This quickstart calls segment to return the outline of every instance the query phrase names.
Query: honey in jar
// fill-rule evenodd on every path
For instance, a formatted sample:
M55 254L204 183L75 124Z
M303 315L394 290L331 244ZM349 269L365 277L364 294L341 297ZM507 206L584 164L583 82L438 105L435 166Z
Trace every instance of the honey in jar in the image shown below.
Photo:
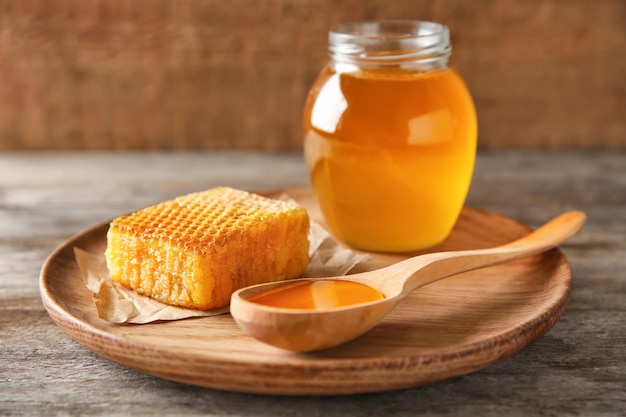
M470 184L475 160L477 131L475 108L470 94L460 74L448 65L450 50L448 29L441 24L415 21L384 21L380 22L344 24L333 28L329 34L331 58L311 88L304 110L304 150L311 181L327 225L338 239L355 248L372 251L393 252L418 250L440 243L451 231L462 209Z

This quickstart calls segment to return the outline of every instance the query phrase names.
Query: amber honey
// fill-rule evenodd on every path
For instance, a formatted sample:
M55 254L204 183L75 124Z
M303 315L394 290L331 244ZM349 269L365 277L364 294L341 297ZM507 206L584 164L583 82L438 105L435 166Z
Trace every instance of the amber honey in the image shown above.
M276 307L298 309L317 310L342 307L384 299L382 295L378 290L366 285L349 281L324 279L312 281L299 281L281 286L256 294L247 300L260 304Z
M361 65L332 62L322 72L311 89L304 111L304 149L311 180L327 224L337 238L356 248L375 251L409 251L435 245L447 237L460 214L470 185L475 159L477 129L474 105L469 92L457 71L444 65L426 69L401 65Z

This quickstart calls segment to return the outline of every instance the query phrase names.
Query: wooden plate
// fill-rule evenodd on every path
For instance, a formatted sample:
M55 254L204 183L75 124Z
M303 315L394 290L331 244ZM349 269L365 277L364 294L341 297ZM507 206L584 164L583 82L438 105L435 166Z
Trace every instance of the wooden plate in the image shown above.
M141 325L115 325L98 318L90 293L84 285L73 252L75 246L94 252L104 252L108 222L75 235L53 252L41 270L40 287L44 305L55 322L73 339L99 355L133 369L163 378L206 387L250 393L293 395L323 395L370 392L410 387L472 372L508 358L547 332L557 321L565 309L570 294L571 274L566 258L556 249L537 256L456 276L416 291L377 327L350 343L320 352L304 354L287 352L263 344L243 334L229 315ZM445 242L432 250L449 250L488 247L504 243L526 234L529 228L511 219L482 210L465 208L453 232ZM310 189L295 189L284 191L309 209L313 218L319 218L319 213ZM360 269L373 269L396 261L406 256L373 255L373 260Z

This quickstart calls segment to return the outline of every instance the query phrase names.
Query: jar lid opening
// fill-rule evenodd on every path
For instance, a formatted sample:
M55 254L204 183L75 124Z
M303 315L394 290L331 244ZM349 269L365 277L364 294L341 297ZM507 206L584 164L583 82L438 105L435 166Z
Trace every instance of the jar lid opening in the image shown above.
M329 52L333 58L343 62L362 63L394 63L412 61L420 61L423 65L426 61L437 62L443 66L447 65L447 59L451 52L451 48L448 29L445 25L433 22L409 20L387 20L383 21L357 22L340 24L332 28L329 33Z

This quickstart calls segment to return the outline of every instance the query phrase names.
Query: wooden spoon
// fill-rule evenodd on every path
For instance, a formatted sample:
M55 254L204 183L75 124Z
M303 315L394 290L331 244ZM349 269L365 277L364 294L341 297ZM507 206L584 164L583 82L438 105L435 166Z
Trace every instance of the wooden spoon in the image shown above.
M299 280L284 281L257 285L238 290L232 295L230 309L231 314L240 327L251 336L270 345L292 351L312 351L332 347L353 339L375 326L407 295L414 290L442 279L464 272L544 252L557 246L571 237L582 227L586 216L583 212L573 211L560 215L525 237L504 245L488 249L432 253L413 257L381 269L357 274L323 279L348 280L371 286L381 292L385 298L381 300L335 308L312 310L274 307L248 301L252 295Z

